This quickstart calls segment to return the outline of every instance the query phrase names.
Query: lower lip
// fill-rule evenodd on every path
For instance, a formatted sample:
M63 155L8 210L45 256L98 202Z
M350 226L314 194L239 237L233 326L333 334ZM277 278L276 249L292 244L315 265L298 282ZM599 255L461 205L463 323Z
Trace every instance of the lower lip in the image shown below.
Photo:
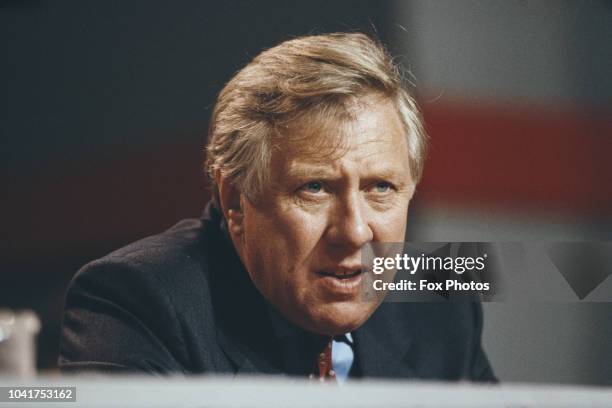
M341 295L355 295L359 290L361 286L363 273L357 275L349 278L343 279L339 279L335 277L323 274L319 274L320 280L323 285L324 285L326 290L333 293Z

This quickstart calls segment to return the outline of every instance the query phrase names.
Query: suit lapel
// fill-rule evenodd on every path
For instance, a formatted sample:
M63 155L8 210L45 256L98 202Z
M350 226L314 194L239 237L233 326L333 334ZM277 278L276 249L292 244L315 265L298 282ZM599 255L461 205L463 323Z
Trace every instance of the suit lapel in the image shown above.
M242 287L237 283L241 280L236 279L233 286L217 293L232 294L221 298L215 307L217 339L219 345L234 366L237 375L248 373L279 374L281 365L278 342L274 335L264 301L254 288Z
M235 367L235 375L262 374L268 374L273 375L282 373L278 367L267 360L261 357L261 355L239 340L234 336L228 335L222 327L217 327L217 340L219 345L225 354Z
M226 235L222 235L215 243L217 248L212 257L212 267L211 280L213 309L215 314L216 328L216 336L218 344L233 366L236 375L261 373L266 374L281 374L277 340L274 336L267 311L265 302L250 280L246 271L240 262Z
M383 303L364 325L354 332L355 344L355 354L362 377L415 378L415 371L409 360L409 352L411 348L412 338L408 321L396 303Z

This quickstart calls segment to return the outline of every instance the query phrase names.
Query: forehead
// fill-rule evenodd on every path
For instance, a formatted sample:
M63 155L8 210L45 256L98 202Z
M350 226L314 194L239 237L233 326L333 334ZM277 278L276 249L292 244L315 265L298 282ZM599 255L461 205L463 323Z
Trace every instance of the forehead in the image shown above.
M299 163L331 165L336 161L344 157L349 156L360 161L396 159L408 165L409 158L405 130L396 108L391 100L373 96L358 101L339 114L334 115L312 114L306 115L285 127L280 135L275 139L272 158L273 165L294 166Z

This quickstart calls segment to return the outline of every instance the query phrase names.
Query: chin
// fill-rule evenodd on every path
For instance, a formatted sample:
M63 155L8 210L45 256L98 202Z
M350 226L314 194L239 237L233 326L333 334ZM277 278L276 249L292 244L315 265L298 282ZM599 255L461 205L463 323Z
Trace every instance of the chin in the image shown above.
M361 302L357 304L341 302L343 303L328 305L318 311L312 320L312 325L309 329L317 334L326 335L337 335L346 333L355 330L364 324L370 316L376 310L371 305L367 305Z

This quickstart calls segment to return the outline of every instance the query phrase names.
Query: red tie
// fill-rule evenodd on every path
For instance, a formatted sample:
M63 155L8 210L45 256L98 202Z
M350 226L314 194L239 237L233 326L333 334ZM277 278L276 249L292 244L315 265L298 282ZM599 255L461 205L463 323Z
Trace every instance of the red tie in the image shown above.
M336 375L333 369L332 360L332 344L333 338L331 338L327 344L324 349L317 357L316 366L318 370L318 374L311 374L310 379L316 378L321 382L336 382Z

